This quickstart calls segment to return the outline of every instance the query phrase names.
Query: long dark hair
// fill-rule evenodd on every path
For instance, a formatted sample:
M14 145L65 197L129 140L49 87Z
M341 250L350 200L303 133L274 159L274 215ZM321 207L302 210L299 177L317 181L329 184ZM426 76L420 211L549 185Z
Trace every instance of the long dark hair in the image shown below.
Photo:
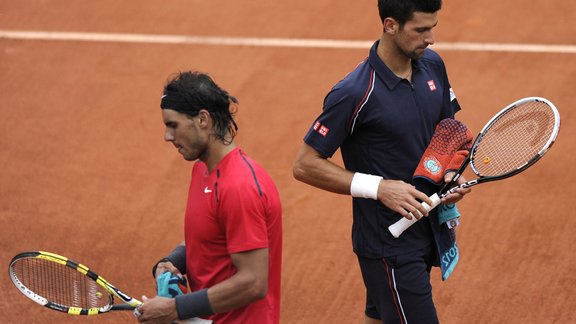
M177 74L170 78L164 88L164 93L161 104L161 109L171 109L188 115L193 117L197 115L200 110L204 109L208 111L214 121L214 129L216 137L226 144L230 144L237 133L238 127L234 119L234 115L236 111L238 103L237 99L216 84L212 78L207 74L195 71L185 71Z

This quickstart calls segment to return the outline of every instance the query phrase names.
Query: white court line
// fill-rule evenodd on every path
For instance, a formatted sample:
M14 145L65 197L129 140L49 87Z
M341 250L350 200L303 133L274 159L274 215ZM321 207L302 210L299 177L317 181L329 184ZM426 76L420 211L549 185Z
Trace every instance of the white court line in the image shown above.
M374 41L315 39L269 38L233 37L199 36L169 35L137 34L105 33L63 32L28 31L18 31L0 30L0 38L9 39L29 40L107 42L142 43L211 45L228 46L249 46L272 47L315 48L360 49L370 48ZM470 51L483 52L487 51L498 52L518 52L551 53L572 54L576 53L576 45L517 44L477 43L462 42L446 43L439 42L431 47L437 50L452 51Z

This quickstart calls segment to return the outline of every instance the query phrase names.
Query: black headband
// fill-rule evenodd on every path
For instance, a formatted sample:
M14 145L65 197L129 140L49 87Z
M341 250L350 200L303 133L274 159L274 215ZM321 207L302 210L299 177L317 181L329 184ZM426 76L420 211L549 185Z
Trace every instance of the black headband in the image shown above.
M191 103L179 92L165 89L162 97L161 98L161 103L160 105L162 109L169 109L177 111L183 113L187 113L189 114L197 112L202 109ZM238 104L238 100L234 97L228 95L228 100L235 104Z
M169 109L174 110L179 112L188 113L195 112L200 110L193 105L189 103L183 95L177 91L165 90L163 95L161 98L161 105L160 105L162 109Z

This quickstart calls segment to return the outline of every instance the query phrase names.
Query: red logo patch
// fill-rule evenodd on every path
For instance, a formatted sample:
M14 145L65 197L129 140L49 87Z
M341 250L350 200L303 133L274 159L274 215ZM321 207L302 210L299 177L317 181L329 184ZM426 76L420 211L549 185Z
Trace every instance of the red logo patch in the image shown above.
M434 91L437 90L436 86L433 80L430 80L426 83L428 83L430 90L430 91Z
M324 136L326 136L329 131L329 127L328 129L327 127L322 125L318 131L318 133Z
M321 124L318 122L316 122L313 127L314 131L318 131L319 127L320 129Z

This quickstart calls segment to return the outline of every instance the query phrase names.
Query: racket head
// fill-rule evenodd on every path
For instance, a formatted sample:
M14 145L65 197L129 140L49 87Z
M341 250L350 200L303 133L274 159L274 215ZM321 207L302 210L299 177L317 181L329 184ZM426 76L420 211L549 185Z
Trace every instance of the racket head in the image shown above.
M554 143L559 132L560 126L560 116L558 110L549 100L539 97L527 97L510 104L493 117L483 128L473 144L470 155L470 166L474 173L480 177L478 181L488 181L506 178L521 172L525 170L538 161Z
M27 297L37 303L48 308L73 315L94 315L120 309L134 309L140 302L120 292L98 275L83 265L56 254L40 251L20 253L13 258L9 267L9 275L16 288ZM117 296L129 304L114 305L114 296Z

